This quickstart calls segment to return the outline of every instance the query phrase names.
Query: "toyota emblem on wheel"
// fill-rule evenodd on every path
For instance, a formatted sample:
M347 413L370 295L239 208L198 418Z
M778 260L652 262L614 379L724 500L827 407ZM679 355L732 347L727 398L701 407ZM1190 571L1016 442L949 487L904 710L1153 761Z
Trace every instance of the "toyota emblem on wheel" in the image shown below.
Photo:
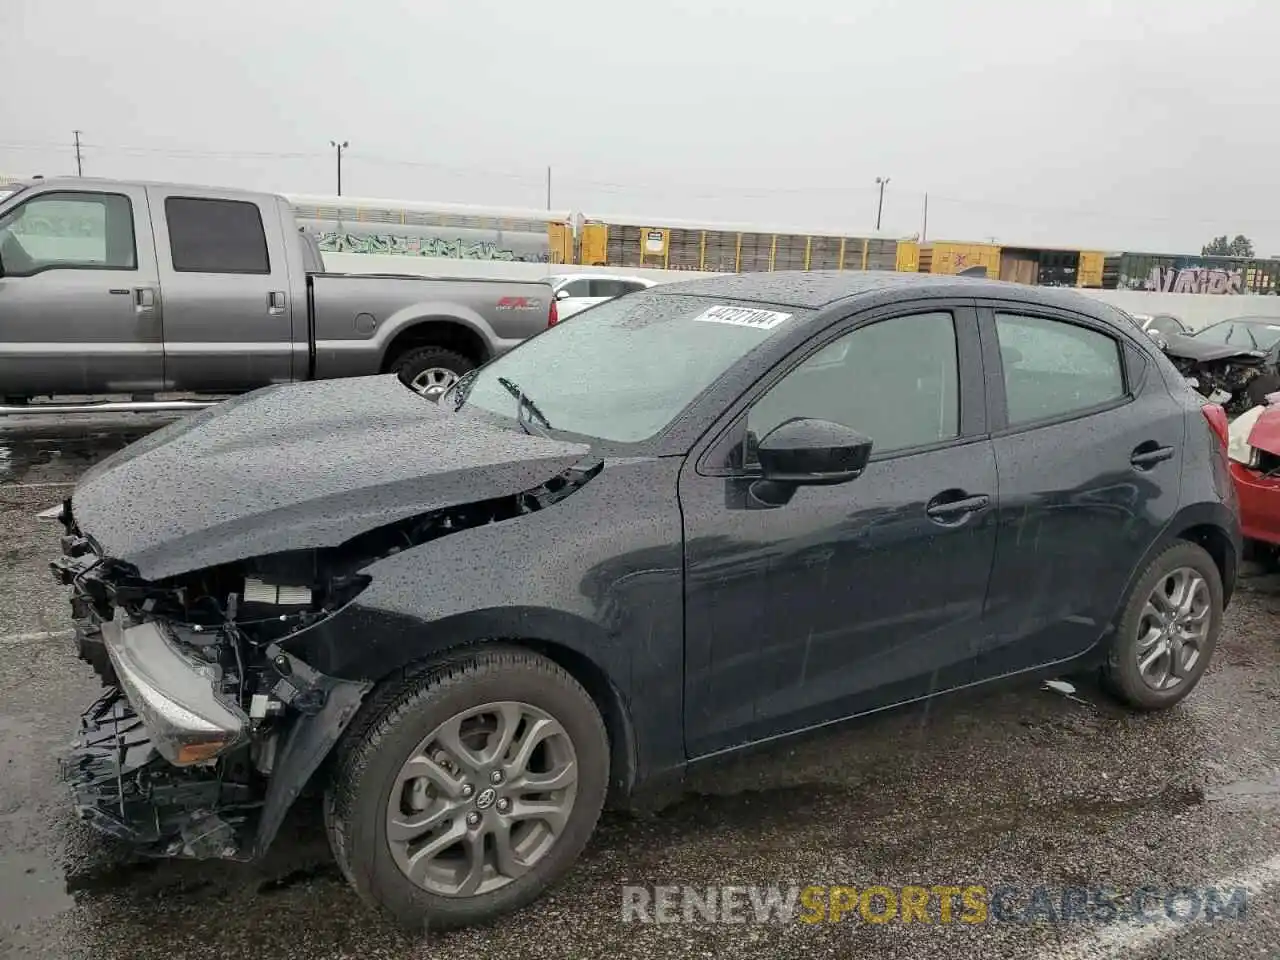
M497 795L494 789L491 787L485 789L478 794L475 803L477 809L484 810L493 805Z

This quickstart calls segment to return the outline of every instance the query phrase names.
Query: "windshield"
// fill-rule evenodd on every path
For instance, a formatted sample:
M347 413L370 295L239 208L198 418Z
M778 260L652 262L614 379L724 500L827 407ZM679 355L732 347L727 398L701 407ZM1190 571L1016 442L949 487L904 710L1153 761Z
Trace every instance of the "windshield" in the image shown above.
M1195 334L1196 338L1208 343L1237 346L1244 348L1267 351L1280 342L1280 317L1275 320L1246 320L1240 319L1223 321L1206 328Z
M731 367L771 337L811 313L790 307L775 311L691 296L648 294L606 302L535 337L463 379L441 403L480 409L519 421L528 429L548 429L616 442L638 442L652 437L669 425L683 409Z

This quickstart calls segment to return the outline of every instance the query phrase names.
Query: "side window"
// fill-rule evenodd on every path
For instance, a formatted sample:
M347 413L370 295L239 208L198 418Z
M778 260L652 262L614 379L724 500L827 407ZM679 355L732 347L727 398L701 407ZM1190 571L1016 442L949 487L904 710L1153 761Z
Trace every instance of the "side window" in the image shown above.
M1083 411L1122 398L1125 392L1119 345L1112 336L1064 321L1002 313L996 313L995 320L1002 360L1009 425L1014 426Z
M270 266L266 238L258 206L252 202L178 197L170 197L165 199L165 215L169 236L173 269L177 272L228 274L269 274Z
M585 279L578 279L565 284L561 289L567 291L570 297L586 297L590 295L589 291L590 287L589 281Z
M754 404L748 415L748 463L755 445L781 423L797 417L825 419L857 429L873 440L873 456L957 438L959 434L958 356L953 317L949 312L931 312L882 320L854 330L824 347L789 373Z
M592 279L590 283L590 297L612 298L620 296L629 292L634 288L625 281L613 279Z
M117 194L66 191L40 194L0 218L0 259L8 276L28 276L48 269L86 269L135 270L137 266L132 206L128 197Z

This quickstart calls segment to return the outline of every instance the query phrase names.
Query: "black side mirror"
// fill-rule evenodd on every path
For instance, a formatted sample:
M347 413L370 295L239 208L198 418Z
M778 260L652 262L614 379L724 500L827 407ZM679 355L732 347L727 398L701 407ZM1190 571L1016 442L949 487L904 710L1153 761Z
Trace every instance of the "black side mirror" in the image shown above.
M794 418L781 424L767 434L760 442L757 449L763 479L771 482L795 485L827 485L844 483L857 478L865 469L872 451L873 441L858 431L844 425L820 419Z

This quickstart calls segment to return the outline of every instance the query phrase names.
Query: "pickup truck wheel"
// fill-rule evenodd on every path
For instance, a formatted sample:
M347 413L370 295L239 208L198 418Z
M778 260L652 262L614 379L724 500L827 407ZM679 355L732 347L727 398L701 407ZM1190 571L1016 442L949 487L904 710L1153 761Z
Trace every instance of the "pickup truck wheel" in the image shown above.
M438 401L445 391L463 374L475 368L476 364L462 354L441 347L426 346L410 349L395 360L390 368L404 383L428 399Z
M1217 565L1203 548L1187 541L1172 545L1152 561L1129 595L1102 671L1103 686L1125 703L1140 710L1162 710L1180 701L1194 688L1207 668L1219 636L1223 614L1223 590Z
M547 659L524 649L494 646L451 658L390 689L380 701L384 706L341 748L326 799L326 821L335 857L360 896L415 932L483 924L527 904L569 870L594 830L604 803L609 771L609 745L603 721L591 697L568 673Z

